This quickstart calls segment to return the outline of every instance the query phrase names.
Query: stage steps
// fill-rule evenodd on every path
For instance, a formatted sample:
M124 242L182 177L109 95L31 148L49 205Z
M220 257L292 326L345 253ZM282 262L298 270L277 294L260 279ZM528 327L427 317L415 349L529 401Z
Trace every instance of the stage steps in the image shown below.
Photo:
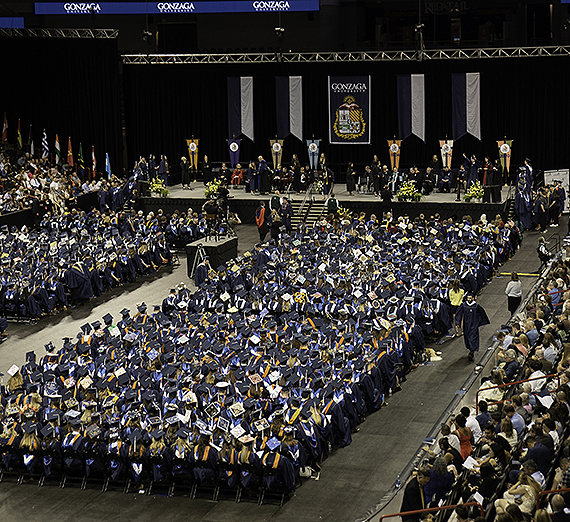
M305 222L310 226L314 226L319 219L324 215L326 216L326 201L319 198L313 200L308 212L306 216Z

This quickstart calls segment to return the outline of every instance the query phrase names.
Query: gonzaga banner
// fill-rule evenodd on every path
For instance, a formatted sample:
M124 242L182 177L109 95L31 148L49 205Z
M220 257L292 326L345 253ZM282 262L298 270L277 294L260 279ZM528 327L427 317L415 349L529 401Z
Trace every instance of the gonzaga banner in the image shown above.
M328 76L329 118L329 143L334 144L348 144L352 143L365 144L370 144L371 96L371 76Z

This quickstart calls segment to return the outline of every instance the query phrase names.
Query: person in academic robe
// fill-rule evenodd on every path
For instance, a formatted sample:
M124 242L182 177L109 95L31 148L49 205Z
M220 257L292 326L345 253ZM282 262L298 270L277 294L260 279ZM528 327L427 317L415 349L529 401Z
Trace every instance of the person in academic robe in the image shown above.
M286 229L289 234L292 229L292 225L291 221L293 217L293 209L291 205L286 198L283 198L282 204L278 212L281 217L282 224Z
M268 232L269 228L267 222L267 218L265 206L264 202L260 202L255 214L256 220L260 241L263 243Z
M470 293L462 304L458 308L455 317L456 330L463 332L465 346L468 351L468 357L469 361L474 361L474 352L479 351L479 327L490 323L486 313L482 306L476 302L474 294Z
M523 176L519 176L516 187L514 209L517 217L526 231L532 228L532 213L530 196L526 190L526 178Z
M349 194L349 196L354 196L353 192L356 190L356 186L355 177L356 172L354 168L354 163L350 162L347 169L346 186L347 191Z
M209 271L210 271L209 258L205 257L198 265L195 272L195 284L198 289L207 279Z
M202 169L203 181L204 185L207 185L211 180L212 182L212 168L207 155L205 155L202 164Z
M411 479L405 487L401 505L400 512L418 511L427 508L427 505L423 488L429 483L431 476L428 470L421 469L417 471L416 476ZM404 515L401 517L404 522L416 522L422 519L421 513L414 513L416 514Z
M186 189L190 188L190 176L189 172L190 168L190 163L184 155L181 159L180 167L181 169L181 179L182 189Z
M259 187L259 191L261 195L265 195L269 193L270 189L270 170L266 162L261 155L258 159L259 160L258 169Z

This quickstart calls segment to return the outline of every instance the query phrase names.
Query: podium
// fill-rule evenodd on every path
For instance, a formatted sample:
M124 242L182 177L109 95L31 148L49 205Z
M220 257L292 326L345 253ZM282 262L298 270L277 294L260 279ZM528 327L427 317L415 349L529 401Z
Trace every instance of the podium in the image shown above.
M211 238L204 238L193 242L186 245L187 261L187 273L189 278L192 279L192 269L199 245L202 246L206 254L210 259L210 265L212 269L216 270L220 265L225 264L229 261L237 257L238 249L238 237L231 238L218 238L218 240Z

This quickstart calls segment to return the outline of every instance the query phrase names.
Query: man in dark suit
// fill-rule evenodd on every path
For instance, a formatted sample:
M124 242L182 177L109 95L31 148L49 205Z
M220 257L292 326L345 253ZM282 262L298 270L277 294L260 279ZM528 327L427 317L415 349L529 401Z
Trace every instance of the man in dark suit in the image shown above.
M421 510L426 508L426 503L423 488L430 480L430 472L426 470L419 470L414 478L411 479L405 488L400 511L403 512ZM420 513L415 513L417 514L405 515L401 517L404 522L420 521Z
M550 502L552 509L551 518L552 522L566 522L570 521L570 514L567 514L565 511L566 504L563 496L559 494L556 494L551 498Z

